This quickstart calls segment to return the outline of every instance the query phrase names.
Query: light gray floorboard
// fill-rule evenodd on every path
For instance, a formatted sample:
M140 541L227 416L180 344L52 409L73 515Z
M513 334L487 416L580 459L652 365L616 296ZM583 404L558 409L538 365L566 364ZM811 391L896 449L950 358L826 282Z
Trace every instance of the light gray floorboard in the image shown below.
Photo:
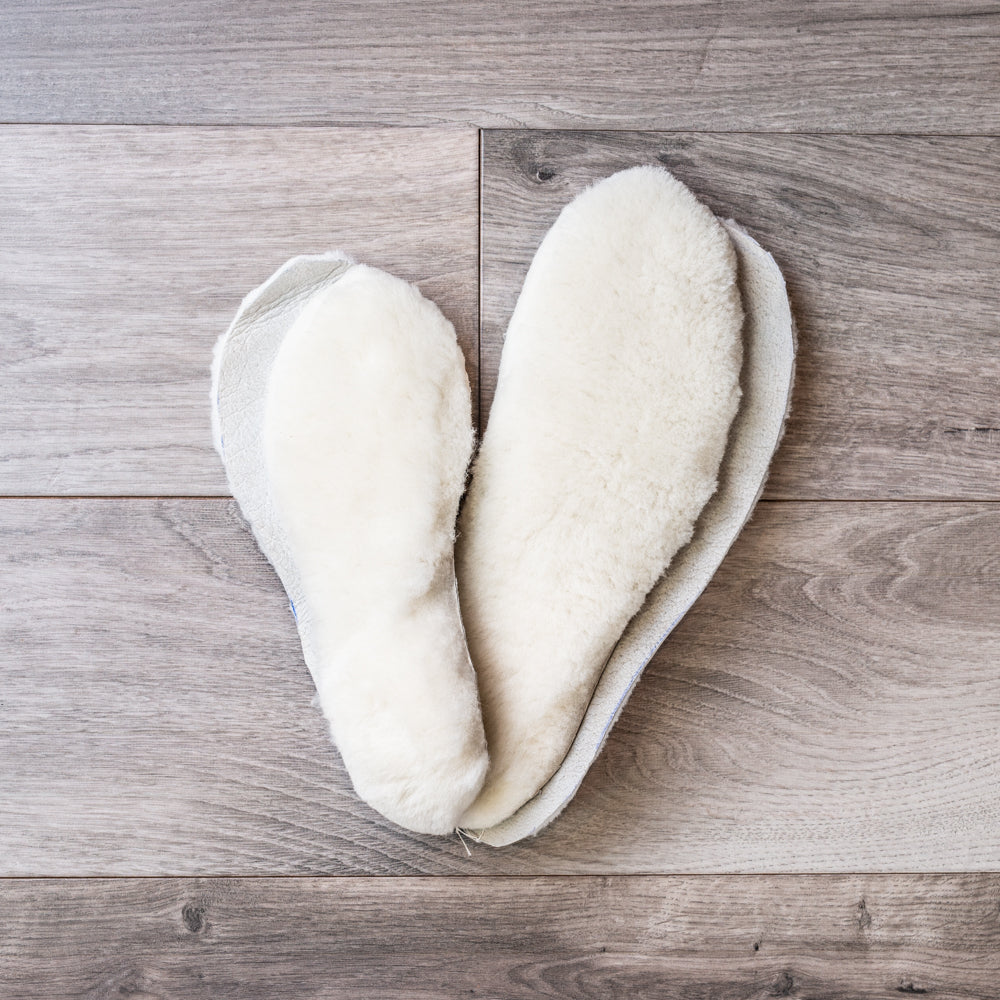
M0 577L5 581L0 634L0 803L0 875L543 873L1000 870L1000 702L995 693L1000 647L1000 505L764 503L705 594L656 656L577 798L547 832L508 850L475 845L469 859L458 841L410 836L393 828L356 800L318 712L281 587L227 500L50 500L0 502Z
M1000 11L995 4L972 0L827 0L820 2L691 3L684 0L499 4L485 0L320 3L296 0L268 7L240 2L116 3L6 2L0 34L0 117L11 122L305 123L462 124L540 127L607 127L710 130L909 131L948 133L996 132L1000 124Z
M208 434L207 370L212 344L244 294L291 254L339 246L415 281L456 322L474 384L476 377L476 171L473 133L435 130L12 129L0 130L6 168L0 179L8 241L0 250L0 288L5 302L4 391L0 399L0 491L9 494L195 494L227 492ZM993 192L1000 139L949 139L486 132L483 195L483 414L492 397L504 327L534 249L561 206L586 182L634 162L663 162L719 212L744 222L775 255L788 279L802 339L791 426L773 470L768 496L803 498L1000 498L1000 290L991 277L1000 267L1000 218Z
M721 136L609 133L486 131L483 138L481 412L484 425L495 387L503 333L534 251L564 204L592 181L638 163L664 164L722 217L734 217L772 253L786 276L799 333L799 356L790 424L767 486L767 497L876 499L913 498L1000 499L1000 282L1000 214L995 181L1000 165L1000 140L898 137Z
M477 136L472 130L275 129L0 127L0 324L2 328L0 354L0 494L226 494L228 489L209 434L209 369L214 341L227 327L242 297L293 255L337 249L416 283L456 325L473 381L477 371Z

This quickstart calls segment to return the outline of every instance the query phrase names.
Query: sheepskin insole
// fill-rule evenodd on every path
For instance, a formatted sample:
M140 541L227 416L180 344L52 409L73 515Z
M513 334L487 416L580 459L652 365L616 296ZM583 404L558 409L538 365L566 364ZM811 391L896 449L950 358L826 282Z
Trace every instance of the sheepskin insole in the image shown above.
M231 486L265 554L274 563L288 591L321 706L357 793L391 821L417 832L448 834L479 791L488 764L476 686L459 612L453 558L454 525L473 441L468 382L452 324L412 286L383 272L331 255L294 260L248 298L216 351L216 427Z
M650 659L704 589L754 509L766 481L771 458L781 438L790 405L795 365L795 333L783 278L773 258L734 222L725 222L739 257L739 283L746 313L743 334L742 400L730 432L717 490L698 519L692 541L677 554L619 640L603 670L579 728L559 768L538 793L513 814L496 825L475 834L481 842L500 847L537 834L569 804L599 752Z
M461 520L457 556L462 613L478 678L491 765L481 795L462 818L462 826L475 832L502 823L537 794L565 760L606 665L626 626L677 552L691 540L697 518L715 491L730 426L739 406L743 318L734 246L722 224L682 184L661 168L635 167L599 182L566 206L535 254L506 334L496 394Z

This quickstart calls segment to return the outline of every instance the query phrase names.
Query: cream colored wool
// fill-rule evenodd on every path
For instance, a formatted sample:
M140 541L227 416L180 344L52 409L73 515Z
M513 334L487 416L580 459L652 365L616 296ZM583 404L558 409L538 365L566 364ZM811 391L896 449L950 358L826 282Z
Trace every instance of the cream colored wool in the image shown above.
M391 821L417 832L449 834L479 790L488 764L475 680L460 619L453 561L454 522L473 442L468 381L452 324L412 286L383 272L329 256L294 260L247 300L218 349L215 368L217 437L236 497L289 592L320 703L357 793ZM319 287L300 302L312 281ZM257 386L266 385L262 407Z
M678 553L627 626L605 666L567 755L540 791L513 814L495 826L473 833L477 841L500 847L538 833L570 803L652 656L705 588L753 510L764 487L771 458L781 438L789 409L795 369L795 340L794 325L781 272L773 258L731 219L724 223L737 251L740 288L746 314L742 335L744 355L740 378L742 395L738 414L731 425L717 490L699 517L692 540Z
M491 762L484 790L460 822L470 830L487 828L507 818L541 788L565 758L602 670L626 625L677 551L691 538L697 516L714 492L731 422L738 409L742 315L733 245L720 223L682 184L660 168L640 167L614 175L587 190L564 209L534 258L506 335L497 391L460 524L456 555L462 613L478 680Z

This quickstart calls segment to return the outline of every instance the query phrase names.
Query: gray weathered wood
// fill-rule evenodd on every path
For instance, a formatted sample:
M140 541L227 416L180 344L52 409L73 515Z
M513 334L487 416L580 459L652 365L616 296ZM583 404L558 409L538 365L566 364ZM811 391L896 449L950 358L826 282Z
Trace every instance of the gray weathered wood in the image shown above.
M0 502L0 761L0 873L8 875L367 873L561 873L954 870L1000 869L1000 709L996 671L1000 650L1000 505L764 503L697 605L654 659L577 798L555 824L536 840L498 851L474 845L469 859L458 841L412 836L394 829L355 799L317 710L281 587L227 500L49 500Z
M1000 15L995 4L962 0L830 0L803 4L788 0L759 0L752 4L689 3L682 0L634 0L628 4L520 2L316 2L299 0L268 6L235 1L170 4L7 0L0 34L0 113L6 122L337 123L435 124L444 121L489 125L730 130L993 132L1000 128Z
M0 128L0 299L3 310L0 354L0 494L228 493L209 434L208 373L214 341L229 323L242 296L292 255L338 248L417 283L456 324L473 380L476 374L477 202L477 141L474 132L456 130L53 128Z
M566 199L586 181L637 161L663 162L721 213L735 215L773 251L788 275L803 346L794 418L771 483L771 497L1000 499L997 162L1000 125L1000 9L971 0L721 4L644 0L625 4L461 3L112 4L12 1L0 17L0 121L65 123L0 130L0 493L56 497L0 502L0 875L475 875L479 878L57 878L0 880L0 994L7 1000L64 997L628 997L995 998L1000 977L1000 882L996 875L658 876L662 873L1000 869L1000 697L1000 505L764 503L709 589L652 664L574 803L539 839L500 851L397 831L355 798L317 708L283 592L227 499L121 499L130 494L226 494L208 431L208 355L242 295L291 254L338 247L417 282L457 325L473 381L477 376L477 136L471 128L375 129L396 124L845 133L918 132L952 137L486 133L483 166L484 360L495 375L501 331L536 242ZM265 128L90 128L72 122L282 126Z
M475 379L475 167L471 134L434 130L0 129L6 167L0 178L6 241L0 252L0 286L7 312L0 405L0 491L10 494L225 493L222 471L208 439L206 389L210 347L243 293L292 253L339 245L415 280L455 319ZM662 160L720 212L737 216L774 251L788 276L803 337L793 421L769 486L772 497L1000 497L1000 355L996 322L1000 293L990 277L1000 265L997 206L992 194L999 140L758 136L486 133L485 139L483 245L484 407L491 397L502 330L534 247L564 201L590 179L639 160Z
M911 995L967 1000L994 998L1000 969L1000 879L995 875L937 876L884 876L704 878L362 879L29 880L0 882L0 985L7 1000L119 996L299 1000L303 997L452 1000L457 997L562 998L656 997L665 1000L752 1000L770 997L807 997L813 1000L878 1000Z
M965 138L669 135L665 134L486 131L483 145L481 386L483 424L492 398L503 333L534 250L563 205L591 181L637 163L663 163L722 217L735 217L771 251L786 275L801 339L797 381L788 433L776 459L766 496L797 498L1000 498L1000 282L1000 207L995 192L1000 160L1000 140Z

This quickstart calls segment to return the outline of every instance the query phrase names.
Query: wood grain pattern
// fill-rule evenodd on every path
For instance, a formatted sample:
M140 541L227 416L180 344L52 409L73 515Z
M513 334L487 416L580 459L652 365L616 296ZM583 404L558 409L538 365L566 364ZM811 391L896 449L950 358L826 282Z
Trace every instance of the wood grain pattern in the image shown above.
M1000 870L1000 697L1000 505L988 503L764 503L708 590L654 660L573 805L538 839L500 851L397 831L355 798L317 708L284 593L241 522L208 439L209 351L243 295L292 254L338 247L417 282L455 323L477 389L477 136L468 125L704 132L485 133L482 158L484 416L492 394L502 330L534 247L562 204L587 181L637 161L663 162L720 212L746 223L786 269L803 341L794 417L769 487L772 498L1000 500L997 165L1000 124L1000 7L976 0L766 0L746 5L663 0L575 4L462 2L114 3L11 0L0 20L0 494L51 498L0 500L0 877L0 896L0 994L7 1000L65 997L490 997L879 1000L908 995L993 1000L1000 980L1000 875L667 875L677 873Z
M0 128L0 219L0 299L3 303L3 334L0 349L0 494L224 494L228 491L209 431L208 372L214 341L229 323L241 298L292 255L338 248L417 283L456 325L473 380L477 372L477 139L471 131L328 129Z
M457 840L414 837L392 828L355 799L318 713L280 586L227 500L52 500L0 502L0 674L5 678L0 700L0 875L318 874L946 871L1000 869L1000 708L995 671L1000 649L1000 505L764 503L700 601L656 656L576 800L541 837L501 851L473 845L470 858Z
M1000 286L993 278L1000 269L1000 207L995 196L995 179L1000 168L1000 140L899 137L715 136L615 133L487 131L483 140L481 422L485 422L494 389L503 334L533 252L563 205L592 181L637 163L663 163L718 214L741 222L772 252L786 275L801 340L791 420L765 495L777 498L919 498L1000 499Z
M787 0L759 0L752 4L689 3L684 0L632 0L628 3L574 2L571 7L534 0L502 5L490 2L319 2L296 0L272 7L234 2L162 4L18 0L6 3L0 41L0 114L9 122L434 124L446 121L482 125L729 130L995 132L1000 125L1000 13L995 4L972 0L831 0L803 5Z
M7 168L0 182L8 240L0 252L0 282L9 326L2 353L5 390L0 400L0 490L8 494L226 493L222 471L208 439L205 394L210 347L241 295L292 253L338 244L418 282L457 324L472 378L476 380L474 151L471 133L402 130L14 129L0 130ZM793 419L768 489L773 498L1000 498L999 290L990 276L1000 265L1000 218L992 191L1000 140L950 139L487 132L484 139L483 227L483 413L491 400L503 331L533 249L563 203L591 179L637 161L664 162L715 208L746 223L777 256L788 277L803 339Z
M657 998L661 1000L753 1000L779 996L817 1000L882 1000L915 994L963 1000L995 998L1000 965L1000 881L996 875L917 876L859 877L428 879L256 879L21 881L0 883L0 984L7 1000L121 996L298 1000L303 997L456 998Z

